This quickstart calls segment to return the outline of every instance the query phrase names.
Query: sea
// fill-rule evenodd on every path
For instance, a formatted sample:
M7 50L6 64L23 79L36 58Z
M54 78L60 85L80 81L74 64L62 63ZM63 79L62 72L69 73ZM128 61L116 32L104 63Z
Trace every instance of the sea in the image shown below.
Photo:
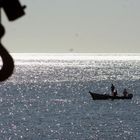
M140 138L140 54L69 54L71 53L63 54L48 54L50 53L34 54L30 53L26 54L19 53L17 54L11 54L15 61L15 69L13 75L5 81L0 83L0 140L139 140ZM102 94L110 94L112 89L110 89L112 82L121 96L125 87L128 91L128 92L133 94L132 100L92 100L89 91L90 91Z

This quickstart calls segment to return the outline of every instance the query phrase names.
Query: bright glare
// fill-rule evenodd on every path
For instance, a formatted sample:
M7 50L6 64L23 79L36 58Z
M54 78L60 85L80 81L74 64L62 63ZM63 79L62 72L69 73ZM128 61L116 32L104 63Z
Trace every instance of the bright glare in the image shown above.
M12 55L14 59L21 60L42 60L46 59L57 60L140 60L140 53L121 53L117 54L116 52L116 54L110 53L14 53L10 54Z

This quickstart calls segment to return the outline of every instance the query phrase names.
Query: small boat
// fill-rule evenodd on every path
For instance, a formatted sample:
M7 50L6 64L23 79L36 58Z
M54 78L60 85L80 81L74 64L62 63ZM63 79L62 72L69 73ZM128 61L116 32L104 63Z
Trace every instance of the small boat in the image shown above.
M112 96L108 94L100 94L89 91L90 95L91 95L93 100L102 100L113 99L111 100L118 99L132 99L133 95L134 94L129 94L126 96L117 96L119 95L115 96Z

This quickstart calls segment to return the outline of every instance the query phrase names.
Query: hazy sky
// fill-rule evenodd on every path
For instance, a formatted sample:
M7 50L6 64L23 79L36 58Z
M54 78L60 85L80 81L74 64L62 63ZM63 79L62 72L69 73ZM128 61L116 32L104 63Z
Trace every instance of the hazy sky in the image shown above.
M123 52L130 53L134 53L140 52L140 0L21 0L20 3L27 5L26 14L25 16L19 19L14 22L9 22L5 15L3 11L2 16L2 21L6 28L7 32L2 41L5 46L12 52L42 52L47 53L51 52L55 53L59 52L64 53L62 52L90 53L103 52L110 53L108 52L119 53Z

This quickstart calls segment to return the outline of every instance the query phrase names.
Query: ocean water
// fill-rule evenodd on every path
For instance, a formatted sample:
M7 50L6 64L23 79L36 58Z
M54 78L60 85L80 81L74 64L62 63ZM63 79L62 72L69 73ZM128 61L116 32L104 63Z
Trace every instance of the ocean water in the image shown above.
M15 56L15 62L16 66L14 74L7 81L0 83L0 140L113 140L140 140L140 56L98 56L87 55L87 56L69 55L59 56L43 54L34 55L30 54L19 54ZM88 91L93 91L99 93L110 93L110 88L112 82L118 90L119 94L121 95L124 88L127 88L130 93L133 93L134 96L132 100L117 100L93 101Z

